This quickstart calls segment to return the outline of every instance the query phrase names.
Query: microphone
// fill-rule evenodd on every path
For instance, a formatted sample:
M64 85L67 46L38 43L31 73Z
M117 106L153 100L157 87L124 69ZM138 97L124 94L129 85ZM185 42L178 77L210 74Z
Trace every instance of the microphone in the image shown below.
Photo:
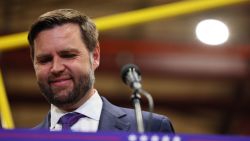
M121 72L121 76L124 83L130 87L135 90L141 89L142 86L140 82L141 80L141 74L138 66L137 66L133 64L126 64L126 65L122 67Z
M141 80L141 73L139 67L133 64L127 64L121 68L121 76L124 83L133 89L133 94L131 97L135 110L135 115L137 124L137 128L138 132L143 133L144 131L144 126L141 108L140 104L140 100L141 98L140 94L142 94L148 99L149 107L148 123L147 127L147 131L151 131L152 116L154 105L152 97L149 93L142 89L142 86L140 82Z

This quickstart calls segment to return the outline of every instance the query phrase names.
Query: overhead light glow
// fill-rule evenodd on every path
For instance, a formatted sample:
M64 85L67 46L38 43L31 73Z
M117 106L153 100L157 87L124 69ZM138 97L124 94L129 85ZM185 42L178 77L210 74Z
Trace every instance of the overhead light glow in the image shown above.
M224 43L228 40L229 36L229 30L227 26L227 25L222 22L218 20L212 19L206 19L208 20L204 20L200 22L199 22L196 28L196 35L199 40L204 43L210 45L219 45Z

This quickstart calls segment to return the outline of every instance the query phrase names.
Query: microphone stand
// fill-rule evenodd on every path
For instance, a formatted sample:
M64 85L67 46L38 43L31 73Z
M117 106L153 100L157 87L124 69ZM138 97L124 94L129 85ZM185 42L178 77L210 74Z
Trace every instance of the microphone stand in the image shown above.
M139 94L143 94L148 100L149 104L149 111L148 118L147 131L151 131L151 124L152 120L153 106L154 108L153 100L150 94L141 88L142 87L140 83L141 78L138 66L132 65L131 64L124 67L123 66L122 73L122 78L125 83L126 84L130 86L131 89L132 87L133 93L130 100L132 100L135 111L135 115L137 124L137 130L139 133L143 133L145 131L141 107L140 105L141 95Z
M140 101L141 97L139 91L138 93L138 89L134 89L133 92L132 96L131 97L135 110L136 119L137 123L137 129L139 133L143 133L144 131L144 127L142 115L142 109L141 111Z

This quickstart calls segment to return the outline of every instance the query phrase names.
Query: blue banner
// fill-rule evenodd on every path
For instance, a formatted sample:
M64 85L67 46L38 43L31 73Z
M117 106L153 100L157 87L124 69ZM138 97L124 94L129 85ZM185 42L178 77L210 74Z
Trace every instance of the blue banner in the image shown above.
M250 136L236 136L208 135L186 134L174 134L152 133L140 133L120 132L100 132L94 133L72 132L61 132L55 131L51 132L43 130L30 130L24 129L6 130L0 129L0 141L84 141L138 141L250 141Z

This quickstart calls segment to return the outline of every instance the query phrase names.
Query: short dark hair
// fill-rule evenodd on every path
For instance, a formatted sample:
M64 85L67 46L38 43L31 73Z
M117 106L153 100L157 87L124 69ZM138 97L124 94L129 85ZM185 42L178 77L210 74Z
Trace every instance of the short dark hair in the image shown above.
M89 51L92 52L97 45L99 44L98 39L98 32L94 23L88 16L83 14L76 10L70 9L58 9L46 13L40 16L32 25L29 31L28 35L28 39L30 46L30 50L32 61L34 58L34 41L37 36L40 32L44 30L53 28L53 27L62 25L68 23L74 23L79 25L81 33L81 37L84 43Z

